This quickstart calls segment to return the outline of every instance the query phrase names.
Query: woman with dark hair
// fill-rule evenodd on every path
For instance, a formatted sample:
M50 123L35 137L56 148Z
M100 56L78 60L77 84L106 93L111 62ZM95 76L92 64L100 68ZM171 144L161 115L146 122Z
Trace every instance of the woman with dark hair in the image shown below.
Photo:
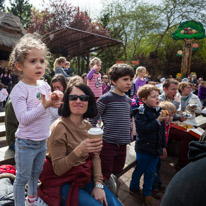
M40 177L42 184L39 190L39 195L48 205L57 206L61 205L62 206L70 205L81 206L85 205L92 206L103 206L101 205L117 206L122 205L116 197L111 193L107 187L103 185L103 179L101 171L101 166L99 154L102 148L102 140L99 138L90 139L87 132L92 126L85 118L91 118L97 116L97 110L94 95L89 87L82 83L76 82L67 88L64 97L63 104L59 112L62 117L57 120L51 127L51 135L48 141L48 155L45 161L44 168Z
M10 88L12 81L12 77L11 77L9 68L6 66L5 66L3 70L3 73L1 75L1 83L5 85L7 88L9 94L10 92Z
M52 78L51 83L51 88L52 92L55 91L61 91L63 93L65 92L67 85L66 80L63 74L57 74ZM58 113L58 108L50 107L50 125L57 119L60 117Z

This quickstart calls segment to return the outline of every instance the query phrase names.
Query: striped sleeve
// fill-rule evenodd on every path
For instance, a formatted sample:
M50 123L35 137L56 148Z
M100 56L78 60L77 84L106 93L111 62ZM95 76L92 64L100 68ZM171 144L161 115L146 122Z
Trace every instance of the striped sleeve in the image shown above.
M130 143L130 131L131 123L130 119L131 101L128 97L124 96L120 96L112 92L107 92L107 93L100 97L97 102L98 114L99 115L95 118L96 120L101 116L104 125L103 128L104 131L103 138L104 141L109 143L120 144L126 144ZM92 123L94 127L96 122L92 122Z

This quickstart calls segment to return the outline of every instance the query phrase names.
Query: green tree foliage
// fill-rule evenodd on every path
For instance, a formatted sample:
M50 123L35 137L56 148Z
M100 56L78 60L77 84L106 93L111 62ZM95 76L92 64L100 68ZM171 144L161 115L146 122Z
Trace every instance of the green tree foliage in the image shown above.
M197 1L191 0L162 0L162 2L157 8L157 10L159 17L160 22L162 22L161 28L158 32L158 36L159 36L156 46L155 51L157 51L160 46L162 41L164 37L170 29L175 28L180 24L178 23L188 20L201 21L199 22L205 23L206 19L206 15L205 11L206 1L202 0L195 0Z
M9 12L19 17L22 24L25 29L26 29L31 19L31 12L32 6L29 2L28 0L9 0L10 4L10 6L8 9L7 7L8 11Z
M141 2L137 4L136 0L117 0L119 1L114 1L106 7L103 13L105 15L109 15L109 19L106 28L112 31L116 31L114 36L119 36L122 41L123 56L123 60L134 59L142 53L142 49L140 46L143 40L158 29L160 24L157 20L158 17L154 11L155 7L150 5L146 3ZM147 46L149 45L144 45Z
M5 0L0 0L0 11L4 11L4 6Z
M123 41L122 45L116 55L114 53L107 58L104 54L105 61L115 62L117 60L132 60L139 59L141 64L148 65L152 74L156 74L162 70L166 73L168 67L173 74L180 72L181 58L176 56L176 51L183 48L183 42L178 42L173 39L172 35L182 21L192 21L201 22L204 26L206 22L206 14L204 10L206 3L204 0L164 0L158 5L154 5L140 1L120 0L115 0L110 4L103 3L106 5L102 16L106 16L107 23L105 27L112 32L109 33L113 36ZM115 51L115 47L110 49Z
M111 47L105 49L99 56L103 63L102 66L102 70L105 74L106 72L106 70L112 66L115 62L117 60L122 60L122 56L124 55L124 51L122 45L123 44L118 44L118 45ZM122 39L120 34L121 34L120 28L116 27L110 28L109 22L109 18L110 14L108 13L104 13L106 14L103 14L100 20L102 24L103 27L107 29L110 29L110 37L121 40Z
M182 22L179 26L177 30L173 33L173 37L175 40L188 39L204 39L205 37L205 30L200 22L190 21L185 21L187 22Z

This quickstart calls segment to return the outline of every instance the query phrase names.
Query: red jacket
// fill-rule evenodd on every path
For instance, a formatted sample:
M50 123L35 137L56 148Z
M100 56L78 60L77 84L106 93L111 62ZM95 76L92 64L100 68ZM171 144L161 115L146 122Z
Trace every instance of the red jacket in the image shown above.
M91 181L91 177L92 165L91 154L87 159L86 163L78 166L74 167L64 174L60 176L55 175L53 171L52 165L51 162L48 157L45 160L43 170L39 178L42 183L40 187L38 189L38 196L42 198L48 205L49 206L60 206L61 198L61 186L69 182L72 182L67 199L66 205L69 206L78 206L78 193L79 187L83 187L84 185L89 183Z

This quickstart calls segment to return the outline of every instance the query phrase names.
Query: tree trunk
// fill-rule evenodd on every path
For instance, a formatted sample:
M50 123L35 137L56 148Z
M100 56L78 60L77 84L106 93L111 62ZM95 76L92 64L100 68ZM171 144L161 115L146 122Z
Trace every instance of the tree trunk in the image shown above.
M191 69L191 64L192 50L192 46L194 39L184 39L184 43L183 54L181 66L181 72L182 76L189 74Z

